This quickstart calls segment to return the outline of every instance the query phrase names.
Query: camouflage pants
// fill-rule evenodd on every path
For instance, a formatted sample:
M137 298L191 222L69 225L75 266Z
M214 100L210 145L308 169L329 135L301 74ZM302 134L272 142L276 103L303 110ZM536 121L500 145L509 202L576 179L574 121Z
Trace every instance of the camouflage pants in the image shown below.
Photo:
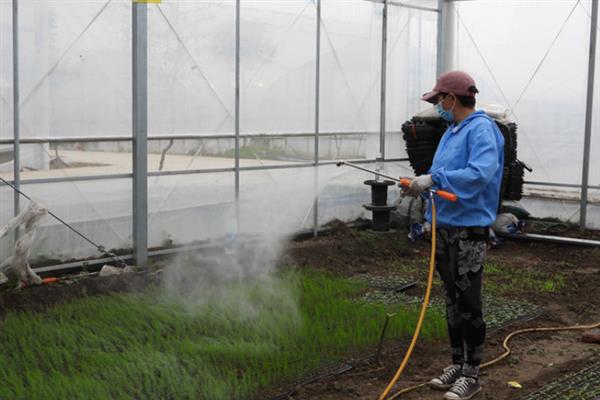
M452 360L454 364L467 364L477 368L481 362L486 332L486 326L482 312L482 289L483 261L486 250L488 234L488 228L439 228L437 232L436 249L436 268L443 283L446 306L446 313L450 342L452 349Z

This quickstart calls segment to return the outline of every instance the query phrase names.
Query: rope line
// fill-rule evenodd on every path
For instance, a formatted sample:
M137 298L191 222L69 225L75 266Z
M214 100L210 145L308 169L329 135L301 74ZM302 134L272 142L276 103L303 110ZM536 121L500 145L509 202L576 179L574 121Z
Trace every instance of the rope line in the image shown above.
M126 267L127 265L122 258L115 254L109 251L103 246L99 245L92 240L87 237L61 218L55 214L50 210L48 210L48 214L72 231L87 242L96 248L100 252L110 257L122 267ZM4 179L5 178L0 177L0 181L4 183L29 201L34 202L34 200L26 194Z

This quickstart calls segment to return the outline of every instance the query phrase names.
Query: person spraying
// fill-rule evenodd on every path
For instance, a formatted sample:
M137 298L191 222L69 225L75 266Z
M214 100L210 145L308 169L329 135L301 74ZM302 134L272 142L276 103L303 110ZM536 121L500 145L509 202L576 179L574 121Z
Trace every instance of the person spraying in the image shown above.
M457 195L458 201L437 200L436 269L443 283L452 364L443 370L440 376L431 380L429 385L435 389L446 390L444 400L469 400L480 392L479 371L485 342L486 326L482 312L482 290L483 262L489 237L489 226L495 221L498 208L504 160L504 140L494 121L481 110L475 110L477 88L472 77L461 71L452 71L441 75L432 91L423 95L422 100L434 104L438 113L449 125L438 146L430 169L427 174L415 177L408 188L403 188L403 194L415 197L430 189L445 190ZM431 206L424 217L431 223Z

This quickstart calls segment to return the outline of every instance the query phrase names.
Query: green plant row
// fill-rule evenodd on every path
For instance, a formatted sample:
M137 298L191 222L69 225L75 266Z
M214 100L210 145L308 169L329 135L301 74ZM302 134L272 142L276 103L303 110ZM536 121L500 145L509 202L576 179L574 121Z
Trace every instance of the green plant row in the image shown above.
M83 298L41 313L8 314L0 328L0 399L248 399L274 387L294 380L325 365L361 351L371 351L377 343L386 312L395 312L388 329L388 338L406 338L411 334L417 319L418 309L401 305L356 304L355 298L366 290L355 282L310 271L306 272L286 272L274 279L237 283L219 287L202 287L201 293L190 293L186 299L155 289L142 293ZM422 331L422 340L445 336L445 322L440 312L431 312Z

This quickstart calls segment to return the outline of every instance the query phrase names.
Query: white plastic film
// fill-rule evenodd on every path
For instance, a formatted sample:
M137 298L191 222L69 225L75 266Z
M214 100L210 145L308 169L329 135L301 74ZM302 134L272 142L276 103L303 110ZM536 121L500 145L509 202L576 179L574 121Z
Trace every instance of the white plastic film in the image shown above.
M331 0L323 0L322 5L321 64L320 128L324 132L349 132L360 133L365 136L366 144L362 158L376 158L379 152L381 50L383 5L359 0L339 2Z
M111 251L131 248L132 216L131 179L111 179L109 180L96 180L77 182L57 182L45 184L23 184L21 189L33 199L41 203L58 216L93 241ZM54 262L105 256L97 249L52 217L47 217L38 229L35 242L31 252L31 260ZM28 203L23 201L22 207Z
M0 183L0 226L3 226L10 221L14 214L13 205L13 193L11 189ZM0 239L0 262L8 257L12 254L14 243L14 235L8 235Z
M388 35L388 52L386 98L386 158L394 158L407 157L401 130L402 124L423 109L430 107L428 103L421 101L422 94L432 89L436 78L437 14L433 12L423 11L403 7L389 6Z
M19 2L19 46L22 137L43 137L121 135L131 134L131 2L124 0L103 0L46 2L23 0Z
M12 3L7 1L2 1L0 4L0 139L7 139L13 137L13 127L12 123L13 113L13 84L12 29ZM6 146L0 145L0 169L3 165L2 153Z
M499 103L510 108L512 117L518 124L518 157L532 166L534 171L526 175L526 180L565 183L580 183L583 148L590 20L581 4L576 1L524 1L520 2L457 2L457 51L456 55L457 67L473 75L480 91L478 98L482 101ZM535 19L535 29L530 25Z
M185 244L198 241L220 238L236 231L234 203L234 176L232 172L225 173L205 173L181 176L172 176L150 177L148 181L148 201L149 213L148 222L149 244L151 248Z
M234 101L235 3L230 1L192 1L177 0L156 4L148 4L148 135L233 133L234 124ZM190 146L191 151L196 149Z
M241 77L241 113L240 128L243 133L314 133L315 87L316 34L316 9L314 1L267 2L261 1L241 2L241 49L240 53ZM307 159L315 158L311 153Z

